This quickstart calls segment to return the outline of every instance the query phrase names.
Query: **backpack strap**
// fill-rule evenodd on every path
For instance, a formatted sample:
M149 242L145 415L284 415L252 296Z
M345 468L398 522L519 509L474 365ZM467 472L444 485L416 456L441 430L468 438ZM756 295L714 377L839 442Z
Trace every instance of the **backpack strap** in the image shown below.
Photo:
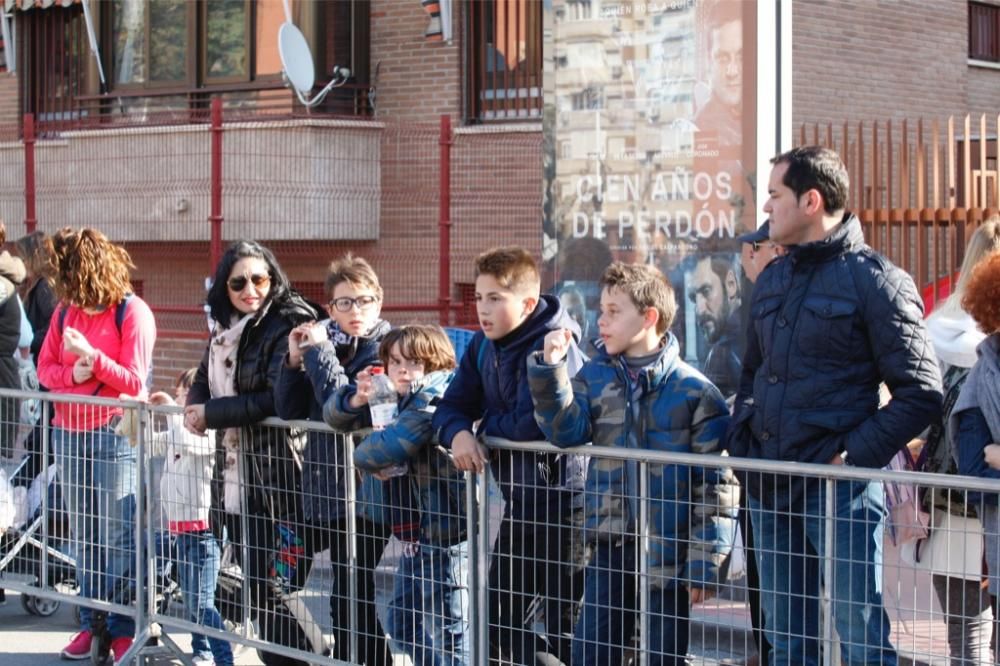
M115 323L120 337L123 329L123 325L127 307L135 294L129 293L124 296L124 298L116 306L116 310Z
M132 293L127 293L121 301L116 306L115 320L116 328L120 337L122 330L127 306L134 296ZM58 330L62 333L65 327L65 322L68 311L68 307L63 305L60 310L58 320Z

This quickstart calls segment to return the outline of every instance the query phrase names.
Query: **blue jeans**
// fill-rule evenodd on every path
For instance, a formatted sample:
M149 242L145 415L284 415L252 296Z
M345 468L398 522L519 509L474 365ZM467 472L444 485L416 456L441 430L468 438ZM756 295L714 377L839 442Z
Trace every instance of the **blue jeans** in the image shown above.
M388 611L388 631L393 640L410 656L414 666L470 666L470 651L469 612L470 596L468 585L469 562L467 541L449 547L441 547L419 544L419 551L415 555L402 557L394 582L394 588Z
M126 439L115 435L108 426L89 431L77 432L54 428L52 432L53 451L59 466L63 500L66 506L81 596L126 604L131 603L135 554L135 508L136 462L135 452ZM135 630L133 618L111 612L108 618L108 629L112 638L133 636ZM81 630L92 630L92 610L80 607Z
M213 534L207 531L180 534L175 537L179 580L186 612L190 621L215 629L224 629L223 620L214 603L215 593L220 563L220 548ZM217 666L233 665L233 653L227 641L198 634L192 634L192 648L195 657L207 658L210 654Z
M638 616L640 586L647 586L649 594L647 651L649 666L681 666L685 665L688 642L689 606L687 589L677 580L667 581L663 587L639 580L635 540L617 543L601 540L594 548L592 558L586 569L582 611L574 632L572 647L572 662L574 666L587 665L615 666L624 663L624 650L631 645L631 639L639 625Z
M881 595L881 522L885 513L882 484L851 481L836 481L834 543L830 554L825 549L826 483L808 479L802 498L788 510L778 513L765 507L752 496L749 501L761 587L761 600L765 621L765 632L772 648L769 664L818 664L820 660L819 625L820 583L831 588L833 622L841 642L841 660L848 665L871 664L894 666L897 662L896 654L889 641L890 623L883 606ZM833 581L823 581L825 555L833 558Z

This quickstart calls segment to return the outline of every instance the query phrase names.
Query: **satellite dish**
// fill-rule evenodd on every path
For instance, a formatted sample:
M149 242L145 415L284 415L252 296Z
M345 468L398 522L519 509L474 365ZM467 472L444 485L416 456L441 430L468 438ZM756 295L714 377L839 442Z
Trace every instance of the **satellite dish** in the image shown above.
M278 47L284 73L297 92L303 95L309 95L314 87L315 79L315 72L313 60L309 46L302 32L292 22L285 22L279 27L278 42Z

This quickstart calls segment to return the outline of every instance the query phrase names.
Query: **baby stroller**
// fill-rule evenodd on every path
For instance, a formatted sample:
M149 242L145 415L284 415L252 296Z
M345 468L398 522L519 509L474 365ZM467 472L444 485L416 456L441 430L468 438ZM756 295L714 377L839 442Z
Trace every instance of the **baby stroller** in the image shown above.
M46 585L63 593L73 593L78 589L75 577L75 559L67 550L68 521L63 508L55 465L49 465L32 479L29 486L11 484L4 472L0 470L0 578L9 575L21 579L26 576L37 586L41 586L42 576L43 551L47 560ZM20 597L23 609L34 616L49 617L59 610L62 602L23 593ZM33 464L30 455L23 458L11 475L11 479L24 478L23 471ZM43 542L43 530L47 526L48 543ZM47 516L43 511L43 494L48 508Z

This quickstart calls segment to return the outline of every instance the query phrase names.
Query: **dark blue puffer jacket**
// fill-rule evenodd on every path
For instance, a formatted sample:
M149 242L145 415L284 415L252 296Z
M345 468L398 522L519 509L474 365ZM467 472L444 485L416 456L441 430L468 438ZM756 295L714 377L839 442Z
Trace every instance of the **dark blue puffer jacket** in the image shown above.
M732 456L826 464L839 452L846 451L851 464L874 468L886 466L897 451L942 414L942 391L939 367L923 321L922 303L910 277L865 244L859 220L847 213L838 227L824 240L790 248L788 255L771 263L759 277L753 294L741 382L726 446ZM794 488L756 486L762 475L748 475L750 494L767 503L780 496L784 505L799 497ZM879 409L879 383L886 383L893 400Z
M534 409L527 378L527 358L531 353L542 349L545 335L553 330L564 328L571 330L579 341L579 327L554 296L543 295L531 316L507 336L494 342L486 339L482 331L477 332L462 358L454 378L435 412L433 426L442 445L450 449L454 437L463 430L473 431L473 422L482 418L477 434L517 441L543 441L544 437L534 418ZM491 454L492 472L507 502L511 518L519 520L556 521L572 497L562 489L565 466L563 457L503 450Z
M379 320L367 337L352 338L338 346L329 341L307 348L303 356L302 369L291 369L282 364L279 380L274 392L277 415L284 420L305 419L323 422L323 405L340 387L353 382L358 372L371 365L379 363L378 348L382 339L391 328L388 322ZM303 455L302 492L302 508L305 521L316 524L327 524L345 515L347 443L342 435L335 435L309 430L307 446ZM375 486L381 483L373 478L365 478L358 504L365 512L365 497L376 502ZM376 517L369 510L368 517Z

